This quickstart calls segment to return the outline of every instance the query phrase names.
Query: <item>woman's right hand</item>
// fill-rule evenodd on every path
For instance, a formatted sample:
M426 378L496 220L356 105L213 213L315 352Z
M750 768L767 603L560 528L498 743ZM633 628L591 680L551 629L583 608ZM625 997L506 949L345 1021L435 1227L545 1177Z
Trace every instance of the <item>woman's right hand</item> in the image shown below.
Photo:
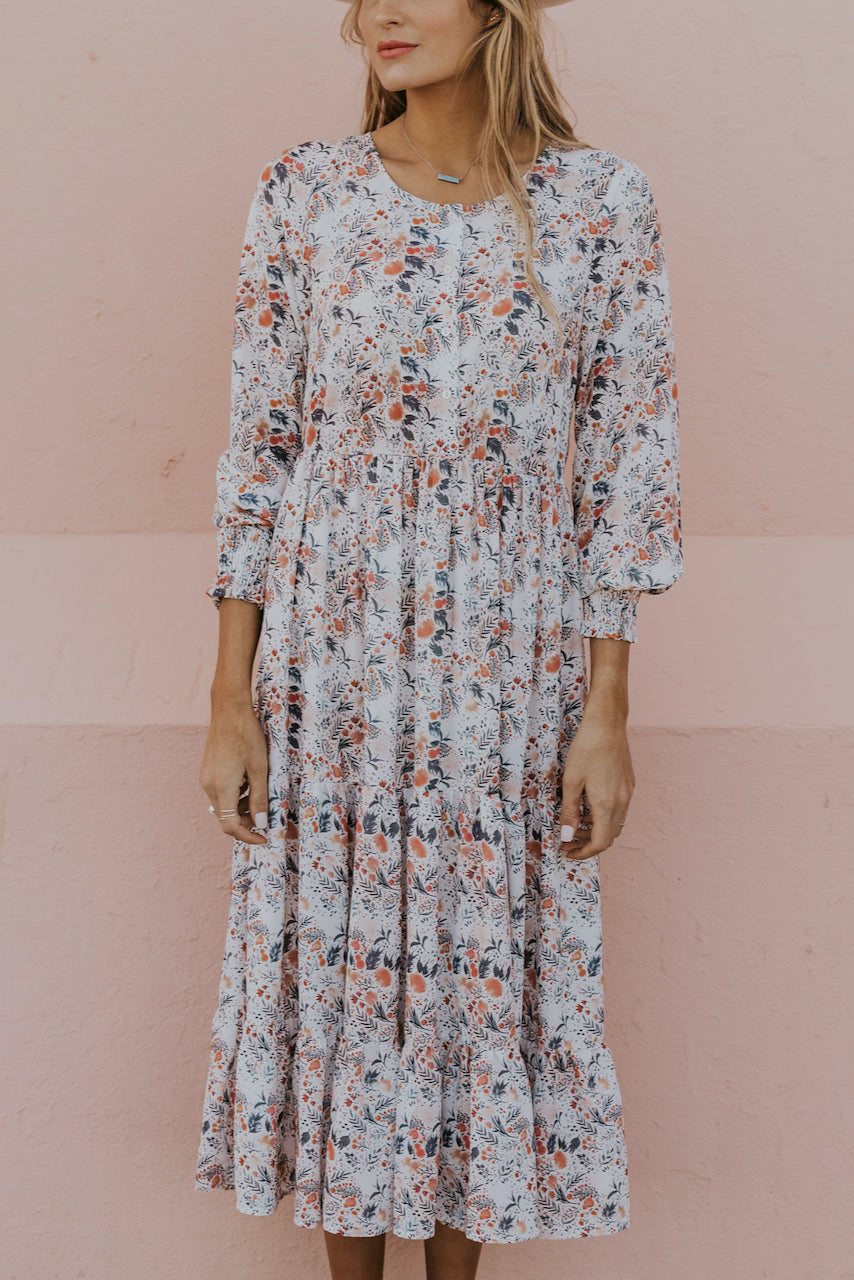
M199 772L199 781L214 808L217 816L228 810L237 811L220 819L221 827L225 834L249 844L267 844L267 836L253 831L252 827L268 828L268 765L266 737L253 708L250 697L220 701L213 705L208 736ZM241 795L247 780L249 785L247 795Z

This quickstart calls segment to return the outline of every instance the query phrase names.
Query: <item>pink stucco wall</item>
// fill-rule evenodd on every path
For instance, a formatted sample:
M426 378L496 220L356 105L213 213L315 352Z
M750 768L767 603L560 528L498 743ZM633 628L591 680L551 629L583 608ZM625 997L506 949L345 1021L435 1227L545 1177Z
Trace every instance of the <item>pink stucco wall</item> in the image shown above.
M224 935L230 853L197 782L216 641L216 611L203 594L213 568L213 469L226 435L233 290L248 201L261 165L286 144L359 129L360 65L337 39L343 7L326 0L218 4L39 0L6 15L1 90L13 128L4 132L3 502L2 862L4 1171L2 1280L133 1280L326 1274L322 1237L293 1226L289 1199L266 1221L237 1214L230 1193L201 1196L192 1183L211 1023ZM579 1L549 14L554 62L583 138L634 158L650 175L660 205L673 286L679 365L686 577L670 594L643 601L632 667L630 734L637 784L625 837L602 857L607 1026L624 1094L632 1187L632 1229L600 1240L485 1247L483 1269L499 1280L543 1270L563 1280L842 1280L853 1275L851 937L854 684L851 679L853 507L850 94L844 51L854 37L854 10L839 0ZM423 1276L420 1245L391 1240L387 1276Z

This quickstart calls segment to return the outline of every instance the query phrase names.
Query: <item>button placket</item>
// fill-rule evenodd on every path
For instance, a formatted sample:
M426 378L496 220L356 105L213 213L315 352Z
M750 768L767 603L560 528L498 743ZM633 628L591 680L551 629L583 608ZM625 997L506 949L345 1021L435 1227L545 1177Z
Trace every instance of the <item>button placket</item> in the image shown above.
M457 302L460 274L460 265L464 228L459 211L449 208L446 212L444 226L447 247L445 279L445 298L441 300L441 310L437 313L436 322L444 331L445 340L441 349L442 354L437 363L438 382L442 388L439 393L443 409L443 418L446 429L445 449L454 456L458 451L458 419L460 395L460 344L457 311Z

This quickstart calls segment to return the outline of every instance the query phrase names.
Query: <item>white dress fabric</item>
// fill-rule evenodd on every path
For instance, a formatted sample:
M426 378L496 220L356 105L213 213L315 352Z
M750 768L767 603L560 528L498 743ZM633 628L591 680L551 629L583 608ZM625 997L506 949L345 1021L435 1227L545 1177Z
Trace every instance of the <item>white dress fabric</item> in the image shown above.
M198 1189L233 1188L240 1212L264 1216L291 1194L296 1223L352 1235L432 1236L438 1220L486 1243L599 1235L630 1224L627 1152L620 1090L605 1030L598 858L563 859L558 848L562 769L588 695L583 636L635 640L638 597L665 591L682 575L677 398L668 278L655 199L642 169L606 150L546 146L525 178L538 217L534 263L566 326L562 336L525 278L514 215L505 197L469 205L420 200L394 183L368 133L292 145L262 170L250 209L238 280L229 440L217 467L218 567L208 595L252 600L263 609L253 700L269 746L269 838L263 846L234 841L232 887L196 1174Z

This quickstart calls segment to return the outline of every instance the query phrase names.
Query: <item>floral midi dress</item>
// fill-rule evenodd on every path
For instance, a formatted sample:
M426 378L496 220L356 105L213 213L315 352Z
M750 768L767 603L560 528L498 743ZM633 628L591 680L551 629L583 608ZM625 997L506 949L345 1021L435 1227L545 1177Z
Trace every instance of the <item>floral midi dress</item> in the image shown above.
M439 1220L484 1243L594 1236L629 1226L627 1153L620 1089L604 1031L599 859L567 859L558 852L562 768L588 693L583 636L635 640L638 597L668 589L682 573L676 385L668 278L655 199L643 170L607 150L547 145L524 178L537 213L534 266L563 319L563 336L526 280L514 213L505 196L469 205L422 200L397 186L367 133L292 145L263 169L251 204L237 287L229 442L217 466L218 567L207 595L252 600L263 609L252 699L268 743L269 837L263 846L235 841L226 939L204 1102L196 1187L234 1189L239 1212L265 1216L291 1194L295 1223L355 1236L431 1237Z

